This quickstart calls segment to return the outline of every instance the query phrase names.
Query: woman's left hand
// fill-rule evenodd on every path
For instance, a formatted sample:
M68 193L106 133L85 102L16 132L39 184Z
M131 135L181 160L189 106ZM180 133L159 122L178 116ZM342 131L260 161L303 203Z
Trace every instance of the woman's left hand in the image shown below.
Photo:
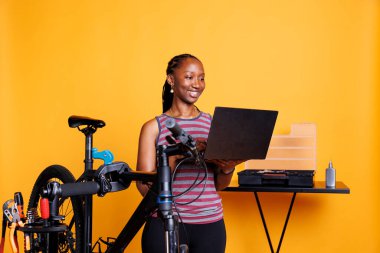
M216 165L215 171L217 174L221 174L228 175L232 174L235 169L236 166L246 161L244 160L227 160L215 159L217 160L208 161Z
M209 161L217 165L219 169L229 169L234 168L238 165L246 161L247 160L223 160L219 159L215 160Z

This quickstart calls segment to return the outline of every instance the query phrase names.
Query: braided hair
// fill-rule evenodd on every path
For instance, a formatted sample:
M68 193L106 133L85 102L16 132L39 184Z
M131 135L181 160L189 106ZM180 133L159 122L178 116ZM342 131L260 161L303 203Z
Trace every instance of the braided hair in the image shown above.
M192 58L197 60L200 61L198 58L190 54L182 54L174 57L170 60L167 67L166 71L166 75L173 74L175 69L178 68L183 61L188 58ZM162 95L163 113L170 109L173 99L173 93L170 92L171 88L172 88L170 84L169 84L167 80L166 79L163 88Z

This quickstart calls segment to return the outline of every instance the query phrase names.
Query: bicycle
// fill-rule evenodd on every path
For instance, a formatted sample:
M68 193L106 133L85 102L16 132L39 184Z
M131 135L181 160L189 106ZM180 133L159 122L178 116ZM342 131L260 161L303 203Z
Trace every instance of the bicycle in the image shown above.
M76 128L85 135L85 172L76 180L68 168L58 165L53 165L46 168L39 176L34 184L28 206L26 226L18 228L30 238L30 243L28 253L41 252L74 252L87 253L92 252L99 243L103 243L107 246L106 253L123 252L145 222L145 218L157 210L165 225L166 253L188 252L187 245L179 245L178 230L178 221L172 210L173 198L171 188L171 171L168 161L168 156L179 155L195 158L198 163L206 164L200 158L193 138L185 132L174 122L168 122L168 128L177 140L171 139L170 145L159 146L157 150L158 165L157 172L148 173L135 172L125 162L113 162L113 154L107 150L99 152L93 146L93 135L98 129L105 126L105 121L79 116L72 116L68 119L68 123L71 128ZM152 184L151 188L145 196L129 220L120 233L112 242L103 240L92 245L92 209L93 193L103 197L108 193L127 189L133 180ZM101 159L105 162L97 170L93 170L93 159ZM41 208L41 218L37 213L37 208ZM67 220L67 224L62 221Z

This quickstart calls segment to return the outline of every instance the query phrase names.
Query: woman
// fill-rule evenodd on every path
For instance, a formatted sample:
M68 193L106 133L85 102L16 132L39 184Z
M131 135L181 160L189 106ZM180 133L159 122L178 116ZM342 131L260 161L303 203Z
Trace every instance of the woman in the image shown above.
M173 196L180 194L193 185L194 180L198 182L190 191L174 199L176 213L179 217L181 223L179 227L181 243L187 244L191 253L221 253L225 251L226 239L226 233L223 218L223 211L221 201L217 191L226 187L230 183L236 162L230 161L216 161L213 169L203 170L193 163L184 163L176 172L172 186ZM205 88L205 74L201 61L194 56L187 54L182 54L175 57L169 61L166 73L167 77L163 89L163 114L145 123L141 130L139 142L137 169L141 171L150 172L156 170L156 149L158 145L168 144L165 137L171 134L164 124L167 119L173 118L181 128L196 139L200 148L207 138L211 122L211 116L199 110L194 104L198 100ZM155 252L164 252L164 230L162 221L156 217L150 217L145 226L142 238L142 249L144 253ZM138 182L137 186L143 197L149 189L148 185ZM181 157L170 158L172 173L179 160L174 160Z

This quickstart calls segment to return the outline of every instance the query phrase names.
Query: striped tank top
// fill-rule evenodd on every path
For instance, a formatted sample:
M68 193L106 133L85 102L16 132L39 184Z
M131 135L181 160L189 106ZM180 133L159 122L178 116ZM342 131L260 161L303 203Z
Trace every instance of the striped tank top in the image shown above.
M223 217L223 211L221 199L215 188L214 173L212 169L207 169L207 174L205 168L197 166L193 163L185 163L181 164L173 176L172 190L175 204L173 206L174 212L179 215L180 219L183 223L194 224L205 224L220 221ZM211 115L201 112L198 117L191 119L187 119L173 118L180 127L195 139L200 139L207 140L212 118ZM165 114L162 114L156 118L159 128L159 133L156 141L156 145L169 145L165 137L172 134L165 126L165 121L171 117ZM191 186L194 186L191 190L185 193Z

